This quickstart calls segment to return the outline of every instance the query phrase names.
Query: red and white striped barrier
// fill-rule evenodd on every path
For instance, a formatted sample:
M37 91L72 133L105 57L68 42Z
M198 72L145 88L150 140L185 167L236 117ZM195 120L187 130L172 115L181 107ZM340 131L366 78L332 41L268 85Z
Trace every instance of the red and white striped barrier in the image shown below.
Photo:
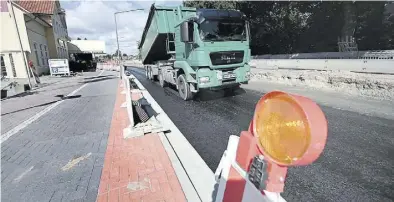
M118 71L119 73L120 69L120 66L115 64L116 63L110 62L106 63L98 63L96 69L100 70L113 71Z
M308 165L317 159L323 151L327 137L327 121L322 111L317 104L307 98L278 91L274 91L264 95L257 104L254 116L248 131L243 131L239 137L232 135L229 139L227 149L224 153L217 169L215 173L215 177L218 184L217 193L215 201L234 202L282 202L286 201L279 195L283 191L288 167L298 165Z
M217 195L215 201L218 202L224 201L245 202L285 202L285 200L281 197L280 193L270 192L265 190L262 192L256 188L254 184L248 179L246 170L242 168L236 160L237 156L237 151L239 144L240 137L231 134L228 144L227 149L224 153L217 169L215 173L215 177L218 182L218 188ZM238 153L238 159L240 156Z

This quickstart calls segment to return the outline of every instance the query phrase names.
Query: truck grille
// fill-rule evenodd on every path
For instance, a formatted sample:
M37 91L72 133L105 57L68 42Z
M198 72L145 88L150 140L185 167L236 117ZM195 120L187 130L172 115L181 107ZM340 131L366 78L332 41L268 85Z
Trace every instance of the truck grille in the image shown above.
M242 63L244 55L244 51L224 51L222 52L216 52L210 53L210 58L212 62L213 65L222 65L233 64Z

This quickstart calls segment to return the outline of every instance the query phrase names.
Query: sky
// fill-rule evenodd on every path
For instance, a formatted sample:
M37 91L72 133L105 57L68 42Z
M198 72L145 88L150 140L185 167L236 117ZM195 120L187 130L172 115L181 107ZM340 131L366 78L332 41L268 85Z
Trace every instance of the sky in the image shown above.
M136 55L138 52L137 45L137 41L140 40L148 15L150 6L155 2L156 5L176 6L181 4L183 0L176 0L166 1L162 0L158 1L116 1L87 0L83 1L60 1L62 6L66 11L66 18L69 36L74 40L78 38L92 40L101 40L105 41L106 47L106 53L110 54L114 54L117 48L114 13L118 11L123 11L135 9L146 9L143 11L137 11L117 14L117 20L120 51L129 55Z

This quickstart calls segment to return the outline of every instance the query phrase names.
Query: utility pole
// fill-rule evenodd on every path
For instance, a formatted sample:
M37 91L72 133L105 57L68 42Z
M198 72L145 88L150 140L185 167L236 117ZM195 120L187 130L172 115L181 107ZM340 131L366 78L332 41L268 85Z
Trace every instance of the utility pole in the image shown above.
M121 56L119 46L118 34L117 21L116 15L122 13L137 11L145 10L143 9L133 9L131 10L115 12L114 15L115 21L116 33L117 49L117 54L119 63L120 71L120 79L122 79L123 71L124 71L124 67L120 67L122 66L120 64L122 59Z
M32 86L30 78L29 71L27 63L27 59L23 49L23 45L21 39L15 16L13 2L11 1L9 1L11 8L12 14L13 20L14 18L14 23L18 37L21 53L23 57L25 68L27 75L30 89L32 89Z

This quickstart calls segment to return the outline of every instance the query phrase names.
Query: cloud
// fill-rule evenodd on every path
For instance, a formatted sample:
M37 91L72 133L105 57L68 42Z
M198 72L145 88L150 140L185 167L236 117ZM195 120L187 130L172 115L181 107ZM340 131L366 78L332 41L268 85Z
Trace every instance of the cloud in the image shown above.
M116 39L115 24L114 13L118 11L123 11L142 8L146 11L137 11L117 14L118 36L120 49L122 53L133 54L138 54L137 41L140 40L148 15L149 9L152 3L156 2L156 5L176 6L182 3L181 0L168 2L169 1L96 1L62 1L61 4L66 11L66 18L69 36L73 39L80 38L85 38L93 40L102 40L106 42L106 53L113 54L117 48Z

